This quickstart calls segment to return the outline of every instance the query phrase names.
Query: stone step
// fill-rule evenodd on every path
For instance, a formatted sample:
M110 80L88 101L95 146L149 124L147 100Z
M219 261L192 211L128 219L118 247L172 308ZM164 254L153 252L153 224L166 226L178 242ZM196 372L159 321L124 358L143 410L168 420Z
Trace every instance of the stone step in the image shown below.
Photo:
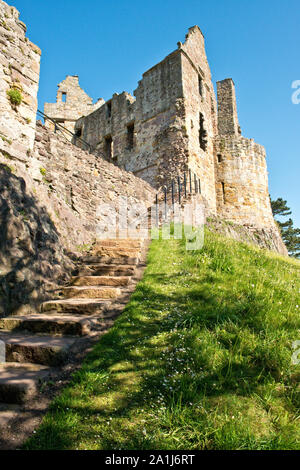
M75 273L78 276L93 276L110 275L115 277L120 276L126 277L135 275L135 266L129 265L120 265L120 266L109 264L91 264L89 265L85 265L79 268Z
M91 251L92 256L106 256L115 258L122 257L136 257L140 254L140 249L138 248L131 248L113 247L100 246L96 247L93 247L92 253Z
M114 299L121 295L121 289L116 287L106 286L72 286L68 287L65 287L60 290L66 299L70 299L74 298L81 299Z
M61 300L53 300L42 303L41 308L41 313L46 312L50 315L51 314L70 313L78 315L83 315L88 316L97 314L99 316L106 318L110 316L110 312L109 308L111 303L109 300L89 299L63 299Z
M31 363L55 366L62 364L66 360L69 348L70 348L76 339L75 338L57 337L48 336L30 335L24 333L4 332L0 331L0 340L4 342L6 346L6 362Z
M72 286L112 286L110 287L127 286L129 283L130 277L118 276L117 277L111 276L81 276L77 277L73 277L71 283Z
M139 239L136 240L132 239L109 239L105 240L97 240L94 246L97 250L98 247L109 247L128 248L140 249L143 245L143 241Z
M139 257L135 256L134 257L122 256L118 257L104 256L84 256L81 260L82 264L101 264L122 265L137 265L139 262Z
M16 331L23 330L34 333L53 335L63 335L82 336L88 334L90 331L90 322L89 318L76 316L77 315L58 315L56 311L54 314L35 314L20 316L13 316L0 319L0 329L10 331Z
M38 387L42 381L46 379L49 374L49 368L45 366L34 364L4 363L6 364L0 364L0 401L9 404L21 404L37 393Z

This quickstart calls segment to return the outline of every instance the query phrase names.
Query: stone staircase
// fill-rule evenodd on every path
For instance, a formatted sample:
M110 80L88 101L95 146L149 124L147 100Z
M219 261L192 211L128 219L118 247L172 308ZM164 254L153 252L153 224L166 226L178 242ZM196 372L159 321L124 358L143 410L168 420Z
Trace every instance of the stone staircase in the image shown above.
M68 286L64 286L58 291L55 299L45 302L41 306L40 313L22 316L18 315L0 319L0 339L5 343L6 351L6 363L0 365L0 422L2 410L6 410L4 404L22 404L38 393L41 384L54 377L57 372L68 360L72 355L80 338L84 339L93 335L98 337L106 331L112 325L114 320L122 311L142 274L145 263L147 244L145 240L119 239L98 241L89 253L78 258L76 270Z

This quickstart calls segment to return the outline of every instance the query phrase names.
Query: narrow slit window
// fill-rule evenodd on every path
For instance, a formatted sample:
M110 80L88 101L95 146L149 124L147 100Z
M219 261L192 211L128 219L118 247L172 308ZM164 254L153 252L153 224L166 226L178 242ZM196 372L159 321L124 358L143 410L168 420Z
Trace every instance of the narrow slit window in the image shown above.
M225 183L223 182L221 183L222 187L222 194L223 202L225 205L226 201L226 197L225 188Z
M221 163L223 161L222 156L223 155L219 154L217 156L218 163Z
M198 76L198 81L199 93L202 98L203 96L203 80L201 76L199 74Z
M201 113L200 112L199 119L199 136L200 148L205 151L206 151L207 147L207 131L205 130L204 123L205 125L204 115Z
M129 150L133 149L134 145L134 124L131 124L127 126L127 146Z
M107 105L107 118L111 118L112 109L112 105L111 102L108 102Z

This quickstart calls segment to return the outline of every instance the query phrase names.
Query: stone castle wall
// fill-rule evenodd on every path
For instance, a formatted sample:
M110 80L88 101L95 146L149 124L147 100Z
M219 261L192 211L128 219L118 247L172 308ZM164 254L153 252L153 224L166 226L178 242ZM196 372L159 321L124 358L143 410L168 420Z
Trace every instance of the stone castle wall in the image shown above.
M241 130L239 124L237 111L235 87L234 83L232 79L224 79L224 80L217 82L218 108L218 131L219 135L241 135Z
M181 59L180 52L176 51L144 74L135 93L135 98L128 93L114 94L112 98L93 113L79 120L76 125L77 133L91 145L94 152L104 156L108 160L144 179L157 189L171 179L170 175L176 176L179 171L187 168L188 159L187 154L187 141L181 130L184 123L183 94L181 79Z
M209 65L206 56L204 38L198 26L190 28L184 44L179 44L179 48L182 52L182 76L185 116L185 122L188 144L188 167L197 175L201 182L201 187L202 193L208 202L212 213L216 213L216 201L214 165L214 139L217 133L217 128L216 124L217 116L217 108L215 95ZM206 134L204 138L206 145L201 145L200 139L201 125ZM202 125L200 121L202 118Z
M221 136L216 139L216 151L217 155L216 168L216 186L218 215L228 220L231 220L243 224L251 224L258 227L274 227L275 223L272 213L268 189L268 179L265 149L251 140L238 136Z
M134 109L135 99L128 93L115 94L111 100L101 106L95 111L89 115L78 120L75 129L77 134L90 144L94 152L103 156L106 160L117 163L122 167L121 163L118 159L122 153L126 154L127 150L127 125L134 121ZM109 137L114 136L111 149L109 145ZM101 138L98 136L104 136Z
M189 169L200 178L202 193L207 202L210 213L219 214L228 219L242 223L252 223L258 226L274 224L270 208L268 190L267 172L264 149L253 142L241 137L238 119L234 83L230 78L217 83L218 105L215 95L209 66L206 55L203 35L198 27L194 27L189 30L184 44L178 43L178 49L144 74L135 93L136 101L129 93L115 94L112 99L93 113L80 119L75 126L81 130L83 139L90 143L96 151L119 166L138 175L157 188ZM135 130L130 147L128 137L128 129L129 125ZM201 127L205 134L201 142Z
M39 187L47 190L51 197L57 197L66 204L70 211L78 217L82 228L85 232L86 243L96 238L96 227L99 220L97 210L100 205L108 204L118 209L118 196L126 197L129 204L145 203L148 207L155 201L155 192L151 186L144 181L110 163L105 160L78 148L73 145L62 135L54 133L38 122L37 127L36 140L33 153L28 162L29 171L35 181L37 192ZM57 209L57 216L59 219L61 210ZM60 218L57 223L64 223ZM78 233L78 240L81 234Z
M157 189L165 185L170 185L170 181L190 169L201 179L203 194L207 201L211 212L216 213L216 200L214 166L214 139L217 132L217 106L209 67L206 56L203 35L198 27L192 27L189 31L184 44L179 43L177 49L162 61L144 73L136 91L134 92L135 98L125 92L120 95L115 94L110 101L103 105L95 112L78 120L75 128L78 134L92 146L93 151L123 168L144 179ZM206 134L202 139L207 141L204 149L200 147L201 114L203 121L202 126Z
M52 213L54 206L54 200L47 199L47 193L40 188L39 193L35 192L31 176L25 173L26 182L21 173L15 174L6 166L0 163L0 219L1 225L0 242L0 318L12 314L36 313L41 302L52 297L59 284L66 282L74 268L73 264L66 252L65 248L64 239L72 239L73 233L76 228L76 220L70 213L69 224L69 234L67 225L54 224ZM66 211L62 211L61 216L67 216Z
M218 101L216 97L206 54L204 36L197 25L189 29L184 43L178 43L178 48L159 63L144 73L133 96L128 93L114 94L111 100L99 106L97 110L79 119L75 126L75 133L91 145L92 150L95 154L136 175L148 182L156 190L164 185L170 186L170 182L190 170L200 180L201 190L208 212L242 224L252 224L258 227L275 227L270 205L268 189L268 179L265 150L259 145L241 136L241 131L238 119L235 89L232 79L226 79L217 83ZM73 107L77 110L77 100Z
M135 93L136 99L137 121L137 140L136 159L131 160L129 164L130 169L157 188L169 184L170 180L187 169L188 158L187 151L187 138L182 129L184 121L183 90L181 80L181 57L179 52L175 51L159 63L144 73ZM138 166L135 168L135 161Z
M218 103L218 128L219 134L215 139L215 178L218 215L226 219L242 224L250 224L257 227L268 227L277 229L271 209L268 186L268 177L265 148L251 140L242 137L238 119L236 101L235 87L232 79L226 79L217 83Z
M0 0L0 41L1 45L0 50L0 152L3 160L3 156L16 158L20 160L26 160L28 154L33 147L35 134L37 103L37 97L39 78L41 50L26 37L26 27L24 23L19 20L19 12L13 7ZM8 92L16 92L21 98L21 103L17 105L13 104L9 98Z
M53 291L68 279L74 267L68 252L77 252L95 241L97 237L96 225L102 222L101 214L97 213L98 207L107 204L118 210L118 196L127 197L129 204L142 203L149 207L155 200L155 191L144 181L98 157L75 147L62 135L54 133L38 122L36 129L36 138L34 148L30 155L26 155L26 160L11 159L0 165L0 289L0 317L10 314L35 312L41 302L53 297ZM129 212L128 219L130 224L132 218Z

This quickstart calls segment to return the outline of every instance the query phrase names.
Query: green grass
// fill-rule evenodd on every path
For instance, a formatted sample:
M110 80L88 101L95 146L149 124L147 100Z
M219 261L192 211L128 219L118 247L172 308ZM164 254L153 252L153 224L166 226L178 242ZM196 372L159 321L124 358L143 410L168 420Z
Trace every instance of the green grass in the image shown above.
M89 355L69 386L56 398L37 433L25 444L24 449L192 449L300 449L299 402L299 388L300 366L291 365L292 342L300 339L300 302L299 263L207 232L203 250L186 252L184 241L153 241L148 256L148 265L144 276L125 311Z

